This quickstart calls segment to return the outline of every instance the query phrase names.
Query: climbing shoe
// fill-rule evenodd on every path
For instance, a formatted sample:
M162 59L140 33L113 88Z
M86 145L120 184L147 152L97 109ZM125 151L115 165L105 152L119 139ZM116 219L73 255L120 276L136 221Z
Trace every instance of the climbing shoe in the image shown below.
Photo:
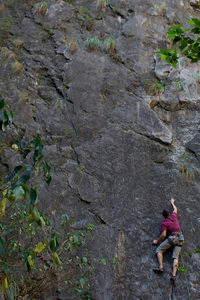
M163 273L163 268L161 269L158 267L154 267L153 270L155 273L161 273L159 274Z
M175 276L171 276L170 279L171 282L174 283L175 283L176 277Z

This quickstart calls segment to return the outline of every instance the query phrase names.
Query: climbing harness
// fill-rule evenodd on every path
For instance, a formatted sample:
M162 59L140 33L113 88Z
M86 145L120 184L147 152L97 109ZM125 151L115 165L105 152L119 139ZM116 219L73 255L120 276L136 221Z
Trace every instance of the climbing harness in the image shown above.
M168 241L170 245L175 246L182 247L182 246L184 242L184 237L182 233L183 232L176 231L174 232L172 232L168 238ZM171 236L175 236L175 238L171 239ZM177 239L178 236L178 241Z
M175 231L170 234L171 235L179 235L183 233L179 231Z

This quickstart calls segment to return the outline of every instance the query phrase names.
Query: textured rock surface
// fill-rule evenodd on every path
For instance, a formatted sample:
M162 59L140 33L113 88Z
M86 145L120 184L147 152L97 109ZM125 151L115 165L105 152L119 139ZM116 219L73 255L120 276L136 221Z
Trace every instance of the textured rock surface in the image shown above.
M200 299L200 278L199 271L200 257L197 253L190 258L183 254L183 258L189 269L186 275L179 273L175 290L170 285L171 259L170 252L165 255L165 272L161 278L152 272L152 267L156 264L155 249L151 244L154 237L159 236L159 227L162 220L160 213L163 208L170 208L169 199L173 196L177 201L180 223L186 239L183 250L191 254L199 246L200 204L199 190L200 168L199 160L200 150L199 128L200 124L200 85L199 64L189 64L187 60L182 60L176 70L160 60L154 52L162 47L166 47L165 34L169 26L178 22L186 22L192 17L200 17L196 1L178 1L170 0L165 3L150 0L144 1L112 0L103 12L98 8L95 1L86 0L68 1L47 0L48 10L44 15L37 11L37 1L0 1L0 20L2 29L0 35L0 87L1 95L12 107L15 114L14 122L5 136L1 132L1 140L9 145L19 136L27 141L36 133L40 134L45 145L44 150L46 157L56 165L58 176L54 176L51 186L47 188L41 185L40 202L48 214L59 218L64 211L77 220L76 226L90 222L97 226L89 249L92 255L102 257L118 257L120 263L116 266L98 267L92 285L95 300L180 299L189 299L188 288L191 299ZM1 175L11 169L17 164L13 149L1 152ZM189 161L184 162L193 168L192 177L180 172L180 157L186 151L190 152ZM88 52L83 43L89 37L98 37L102 42L101 48L94 52ZM114 36L116 43L116 52L110 56L105 50L104 39ZM155 90L155 81L165 85L165 91ZM12 18L13 23L5 26L5 17ZM66 299L64 294L58 299ZM88 26L88 17L92 18Z

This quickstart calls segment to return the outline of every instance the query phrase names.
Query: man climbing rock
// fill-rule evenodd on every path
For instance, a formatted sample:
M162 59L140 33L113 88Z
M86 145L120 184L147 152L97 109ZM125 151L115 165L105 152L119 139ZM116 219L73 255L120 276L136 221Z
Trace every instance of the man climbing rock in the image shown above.
M169 211L165 210L162 211L162 215L164 216L165 220L161 223L161 227L160 229L161 233L159 238L158 239L153 241L153 245L157 245L159 242L163 241L157 248L156 250L159 267L153 269L154 272L158 273L162 273L163 271L163 254L168 248L173 247L173 252L172 256L173 260L173 270L172 275L170 279L173 283L175 281L178 264L179 255L181 251L181 248L184 242L184 238L181 231L179 223L177 217L177 208L175 204L174 205L175 200L172 198L170 201L172 205L173 209L173 212L170 216Z

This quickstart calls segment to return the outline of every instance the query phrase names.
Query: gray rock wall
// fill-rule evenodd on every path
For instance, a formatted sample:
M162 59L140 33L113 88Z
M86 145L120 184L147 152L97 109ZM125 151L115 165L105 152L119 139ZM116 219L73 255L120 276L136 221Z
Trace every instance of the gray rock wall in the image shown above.
M193 253L196 248L200 248L199 217L200 202L199 191L200 165L199 161L200 143L199 135L200 115L199 95L200 85L199 64L190 64L184 57L176 70L159 59L153 52L169 45L165 38L169 26L181 22L185 23L192 17L199 17L199 8L195 1L153 1L113 0L103 9L97 6L97 2L88 0L65 1L47 0L48 8L46 12L39 11L37 1L5 1L0 1L0 21L1 25L0 42L0 87L1 95L13 108L15 118L6 135L1 134L1 140L9 145L19 136L28 141L34 133L39 133L43 139L45 156L56 165L58 177L54 174L52 184L48 188L40 184L40 202L48 215L57 220L64 212L75 218L77 228L89 222L95 224L95 230L90 246L90 254L99 257L118 257L120 263L116 266L98 266L92 284L94 300L179 299L200 299L200 254L192 255L191 259L184 253L180 265L190 266L186 274L179 272L176 286L173 290L169 280L171 269L171 254L166 252L164 265L165 269L162 278L152 272L152 267L156 264L155 249L152 245L153 239L159 235L159 228L162 221L161 212L163 208L170 208L169 200L173 196L177 202L180 223L185 237L184 252ZM16 153L11 149L1 153L1 174L11 170L16 164ZM102 43L100 49L91 52L87 51L84 42L88 37L97 37ZM113 36L116 42L115 52L109 54L103 43L105 39ZM155 82L161 83L166 89L156 88ZM10 17L13 23L5 24L5 17ZM190 153L187 157L182 156L184 152Z

